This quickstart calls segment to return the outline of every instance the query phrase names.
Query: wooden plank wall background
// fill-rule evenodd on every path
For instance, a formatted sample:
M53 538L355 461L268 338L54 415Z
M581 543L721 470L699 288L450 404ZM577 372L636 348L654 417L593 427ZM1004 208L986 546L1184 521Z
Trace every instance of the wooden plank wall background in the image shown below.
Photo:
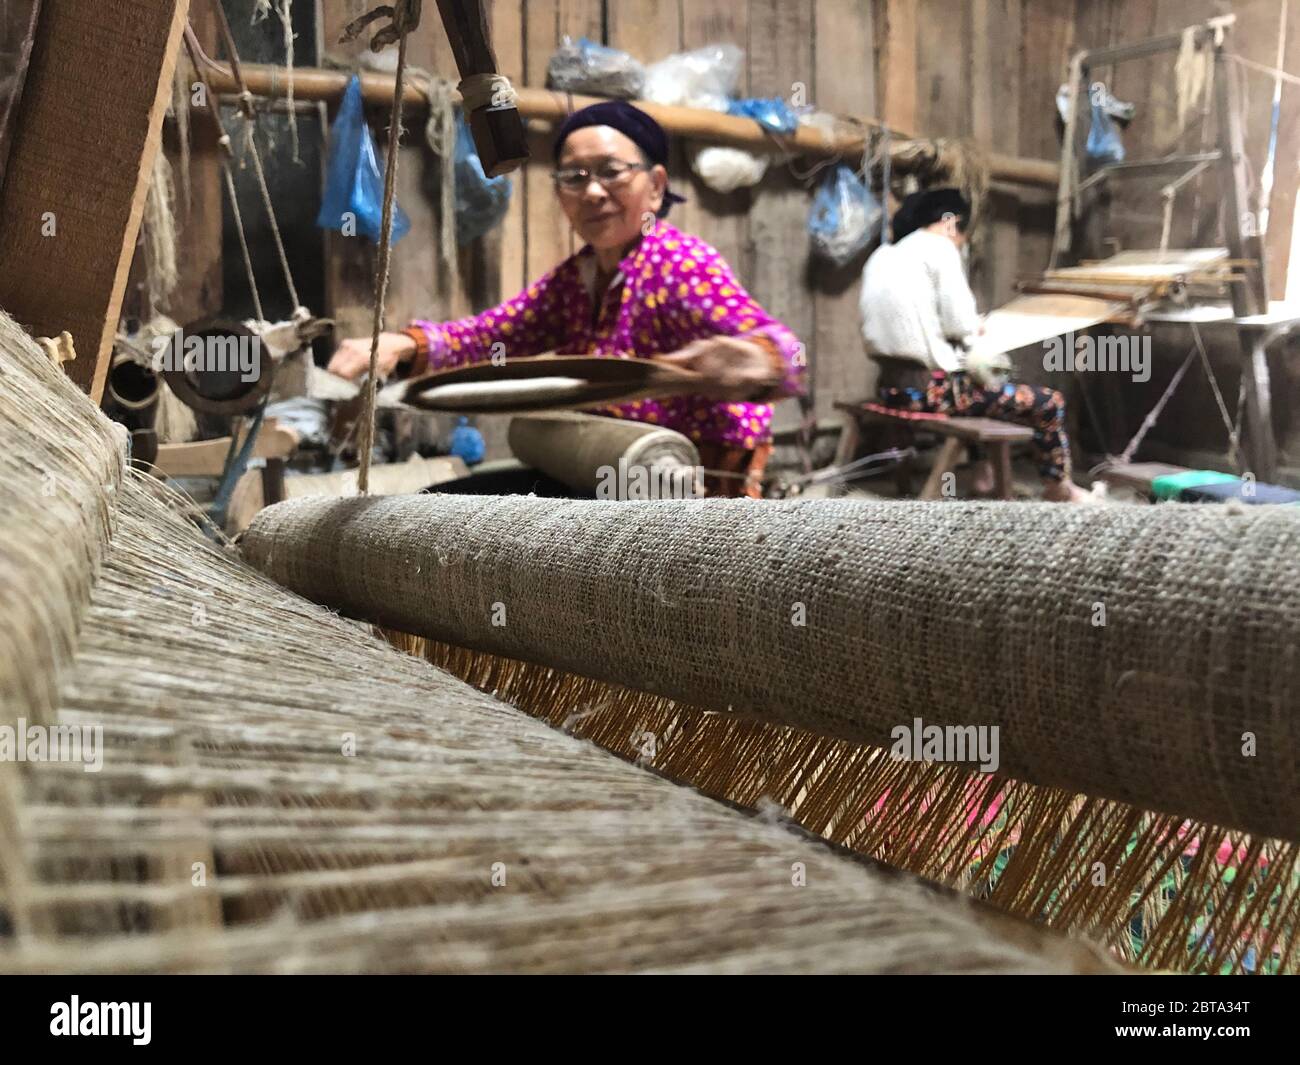
M488 0L499 68L520 85L543 86L550 57L564 35L581 36L627 50L647 64L680 50L726 41L742 47L746 56L741 93L789 97L798 84L813 104L836 113L878 117L898 129L926 137L965 137L1000 153L1055 160L1060 149L1054 98L1072 51L1174 30L1229 6L1240 15L1233 47L1262 62L1276 63L1279 0L841 0ZM859 335L857 300L861 261L838 271L809 256L806 221L816 177L811 160L776 161L759 187L727 195L711 192L688 171L685 145L678 143L670 167L675 185L690 201L674 211L673 222L716 245L754 294L802 337L816 378L818 416L833 422L832 401L863 396L874 385ZM398 199L416 227L395 249L388 324L398 327L415 314L441 319L480 310L511 294L574 250L574 240L554 200L549 178L551 131L546 123L530 124L534 161L514 176L511 210L499 228L460 253L456 280L445 275L437 258L437 164L418 137L419 120L407 121L413 132L403 153ZM982 311L1009 299L1017 280L1046 267L1054 215L1054 191L994 184L973 283ZM1138 117L1124 137L1133 156L1169 150L1174 99L1171 58L1119 68L1107 79L1117 96L1138 103ZM368 333L373 253L363 239L325 236L325 291L317 297L347 335ZM1287 261L1298 172L1294 147L1300 136L1300 90L1286 90L1280 139L1292 155L1279 161L1268 247L1277 266ZM355 64L363 47L336 44L341 26L372 6L372 0L296 0L317 5L317 42L326 62ZM430 4L426 24L411 45L414 63L454 79L456 71ZM1271 91L1269 80L1251 76L1249 141L1255 166L1262 166ZM1185 436L1214 431L1193 383ZM1300 3L1292 3L1286 67L1300 71ZM490 456L504 455L504 425L484 418ZM798 424L798 405L787 401L778 412L779 428ZM382 138L383 115L375 114L375 128Z

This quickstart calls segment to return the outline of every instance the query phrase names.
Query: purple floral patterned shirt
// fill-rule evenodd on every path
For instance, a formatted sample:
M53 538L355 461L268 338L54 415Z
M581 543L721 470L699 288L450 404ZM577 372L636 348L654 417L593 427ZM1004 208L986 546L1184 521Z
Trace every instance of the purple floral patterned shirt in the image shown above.
M805 351L792 332L766 312L741 286L720 254L706 243L660 220L625 258L607 291L594 297L595 255L588 245L509 301L478 315L451 322L415 321L411 328L425 339L429 368L439 370L491 359L494 349L508 358L534 356L549 352L641 359L674 352L695 340L715 335L749 338L778 353L788 369L780 392L795 396L802 391ZM673 428L697 442L752 449L771 440L772 407L769 403L717 402L693 395L642 400L607 408L605 413ZM601 299L599 314L593 313L593 300Z

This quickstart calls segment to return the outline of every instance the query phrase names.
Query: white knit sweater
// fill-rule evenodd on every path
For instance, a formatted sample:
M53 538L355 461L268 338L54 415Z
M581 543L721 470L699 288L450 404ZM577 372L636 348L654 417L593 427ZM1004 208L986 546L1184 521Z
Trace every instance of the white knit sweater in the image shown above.
M963 368L966 340L980 328L975 299L964 273L960 252L950 239L923 229L914 231L895 244L881 246L869 258L863 272L860 300L864 339L875 354L914 359L932 369L950 372Z

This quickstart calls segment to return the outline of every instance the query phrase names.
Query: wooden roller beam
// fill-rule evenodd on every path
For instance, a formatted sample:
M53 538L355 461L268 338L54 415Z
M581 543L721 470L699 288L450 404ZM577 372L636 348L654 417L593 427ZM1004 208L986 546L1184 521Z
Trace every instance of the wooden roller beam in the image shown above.
M634 101L635 105L650 114L672 135L751 150L772 152L774 140L788 148L811 156L858 155L865 149L863 129L846 124L844 130L828 137L814 128L801 126L793 135L778 137L767 133L753 120L715 111ZM990 180L1055 189L1060 175L1057 162L994 154L988 156ZM573 110L598 102L603 98L516 86L518 113L527 118L558 122ZM346 72L304 67L294 68L294 99L339 101L352 75ZM289 82L282 67L259 64L242 64L242 72L250 90L258 96L283 99ZM370 104L390 104L393 96L393 78L384 74L361 73L362 97ZM208 73L215 92L235 93L235 81L225 65L208 60ZM408 83L404 95L404 105L416 112L428 103L418 87ZM904 136L895 131L896 168L906 164ZM857 119L861 126L881 126L875 119Z

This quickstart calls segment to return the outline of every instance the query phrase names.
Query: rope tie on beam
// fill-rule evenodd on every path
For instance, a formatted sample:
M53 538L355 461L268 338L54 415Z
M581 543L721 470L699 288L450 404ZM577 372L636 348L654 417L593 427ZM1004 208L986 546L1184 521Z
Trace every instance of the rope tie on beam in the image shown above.
M466 112L475 111L485 108L517 107L518 96L508 78L496 73L481 73L470 75L459 83L458 90L462 98L462 106Z

